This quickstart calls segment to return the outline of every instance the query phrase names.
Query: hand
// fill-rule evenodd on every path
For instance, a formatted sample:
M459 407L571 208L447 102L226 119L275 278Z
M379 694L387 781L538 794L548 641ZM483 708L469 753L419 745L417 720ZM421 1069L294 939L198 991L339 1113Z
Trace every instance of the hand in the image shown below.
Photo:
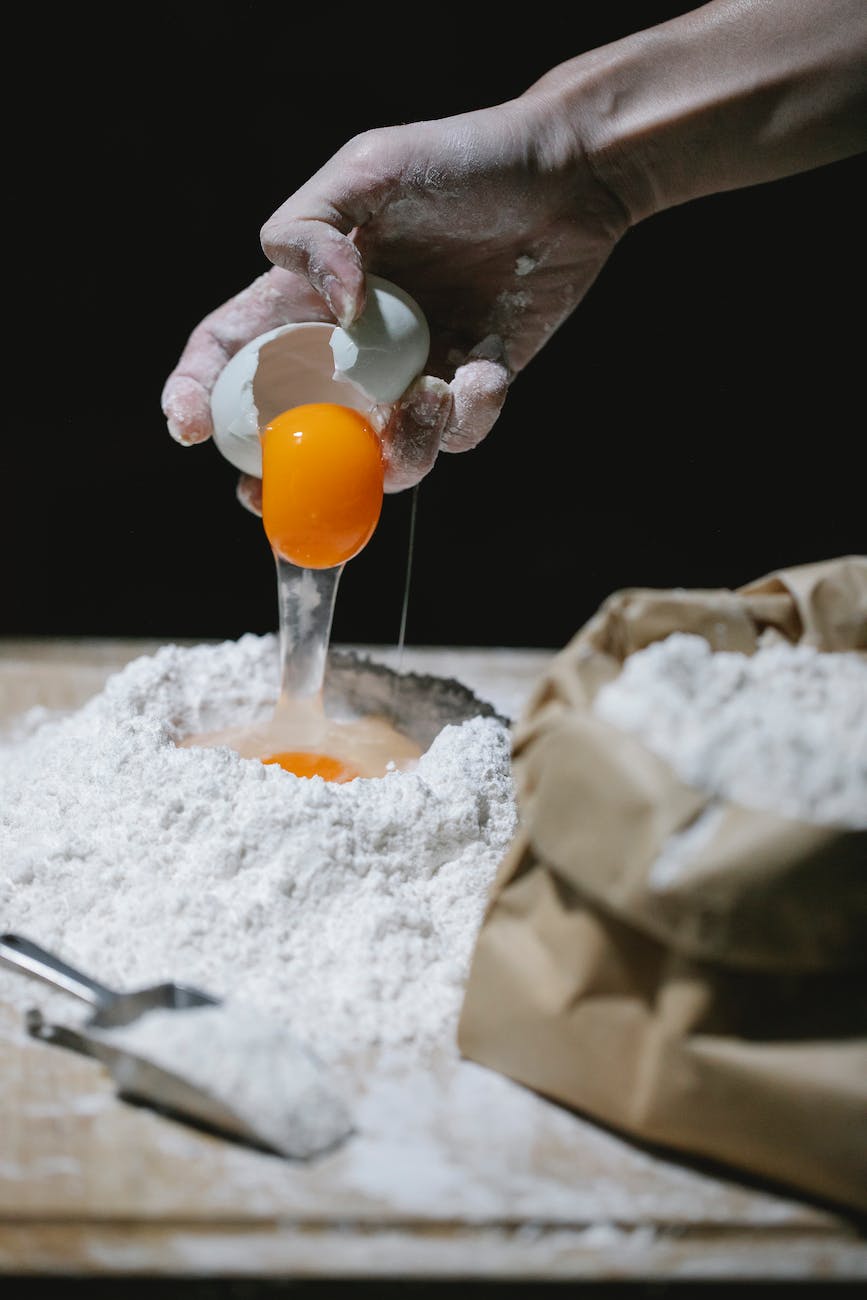
M580 302L625 230L657 211L721 190L760 183L848 156L865 148L864 82L867 6L860 0L713 0L680 17L555 66L517 99L478 112L368 132L351 140L264 223L261 245L276 267L210 315L193 333L163 392L163 408L175 438L190 443L210 434L209 393L224 362L256 333L286 322L309 318L351 324L363 306L365 270L377 273L405 288L425 310L433 338L428 368L395 405L378 413L387 462L386 491L409 488L431 470L439 450L462 451L478 444L496 422L511 382ZM241 498L255 502L256 485L244 482Z
M477 446L496 422L511 382L583 298L628 224L623 207L596 179L559 104L531 92L507 104L446 119L375 130L354 138L273 214L262 229L262 248L277 266L302 274L329 304L343 326L352 323L364 305L364 271L379 274L406 289L423 308L432 330L428 372L410 389L382 431L388 463L387 488L393 491L411 486L431 470L439 450L458 452Z
M250 338L277 325L298 320L336 320L349 325L363 308L365 270L380 274L405 288L422 305L432 330L428 369L393 408L381 413L387 492L409 488L431 470L440 449L455 452L475 447L495 424L511 381L582 299L628 224L618 201L596 180L577 145L574 130L543 100L528 94L506 105L443 120L377 130L355 137L275 212L262 229L263 248L276 267L210 314L193 332L163 391L162 404L172 435L183 443L199 442L211 435L210 392L223 365ZM260 500L260 483L242 476L238 497L255 510Z

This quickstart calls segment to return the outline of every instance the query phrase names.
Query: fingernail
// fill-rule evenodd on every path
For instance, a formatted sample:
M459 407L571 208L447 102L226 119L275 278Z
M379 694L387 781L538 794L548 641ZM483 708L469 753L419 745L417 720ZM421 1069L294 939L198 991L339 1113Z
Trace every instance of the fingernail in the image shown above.
M250 512L261 517L262 511L261 481L247 475L240 475L236 485L236 496L241 505Z
M327 304L341 327L345 329L351 326L356 316L356 305L354 297L350 294L342 283L333 275L324 276L321 286L321 291Z
M507 361L505 345L501 336L494 334L487 336L472 348L468 355L468 359L487 360L507 365Z
M438 377L423 375L416 379L407 391L399 404L397 413L398 427L405 431L408 424L426 432L435 432L438 438L451 413L453 397L449 385Z
M378 434L382 433L392 416L393 410L393 406L389 404L377 404L370 408L368 412L368 420L371 425Z
M167 422L168 431L170 435L175 441L184 446L192 445L201 439L196 434L195 430L189 428L180 420L168 417Z
M433 418L440 410L444 404L451 402L452 394L449 385L438 376L422 375L417 378L407 391L401 403L403 408L412 410L414 416L417 420L428 414L428 422L433 422Z

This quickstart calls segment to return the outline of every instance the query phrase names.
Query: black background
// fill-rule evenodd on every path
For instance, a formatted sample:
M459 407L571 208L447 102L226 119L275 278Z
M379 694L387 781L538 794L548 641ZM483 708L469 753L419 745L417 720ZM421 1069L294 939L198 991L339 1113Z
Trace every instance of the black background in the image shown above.
M561 60L696 6L666 3L532 6L519 25L490 7L423 10L250 4L33 8L8 52L25 88L10 120L6 304L4 578L0 635L232 637L275 627L274 566L259 522L234 501L235 472L210 444L182 449L169 438L158 405L163 383L197 320L268 268L257 237L263 220L350 136L367 128L467 111L511 98ZM516 382L497 426L481 448L461 456L442 456L420 489L407 639L410 644L559 647L611 591L624 586L735 586L776 567L865 550L864 289L864 156L763 186L703 199L654 218L626 235L585 301ZM411 493L387 498L375 538L343 573L332 635L341 642L393 643L400 623Z

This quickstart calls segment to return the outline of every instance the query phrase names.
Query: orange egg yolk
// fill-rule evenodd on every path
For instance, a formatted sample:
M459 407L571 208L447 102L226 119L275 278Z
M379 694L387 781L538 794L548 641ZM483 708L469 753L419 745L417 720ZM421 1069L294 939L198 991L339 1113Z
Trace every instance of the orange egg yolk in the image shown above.
M261 760L265 764L277 764L287 771L301 777L319 776L328 781L345 783L353 780L360 774L352 765L326 755L300 751L287 751L274 754Z
M266 534L275 552L298 567L316 569L335 567L356 556L371 538L379 520L383 499L384 462L379 438L360 412L334 403L312 403L285 410L264 427L261 434L263 462L262 515Z

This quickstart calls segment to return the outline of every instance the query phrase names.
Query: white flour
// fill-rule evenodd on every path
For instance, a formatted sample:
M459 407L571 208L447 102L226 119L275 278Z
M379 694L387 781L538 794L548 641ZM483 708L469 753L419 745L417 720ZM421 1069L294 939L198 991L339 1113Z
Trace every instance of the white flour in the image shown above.
M388 1221L453 1222L505 1224L509 1244L522 1234L521 1262L544 1274L560 1247L550 1225L563 1223L563 1251L585 1244L607 1247L606 1268L645 1275L655 1225L729 1234L734 1223L804 1231L804 1206L662 1158L456 1054L454 1027L472 947L492 875L515 824L505 730L483 718L444 731L417 771L370 783L328 787L211 751L175 750L173 737L245 720L272 705L275 646L270 638L247 637L225 646L166 650L123 671L95 701L62 722L33 715L29 736L0 752L0 914L3 929L20 930L123 988L176 977L260 1006L333 1061L356 1052L360 1068L331 1074L352 1084L350 1110L356 1132L326 1163L298 1166L227 1144L216 1153L185 1126L154 1123L140 1130L154 1155L153 1203L189 1215L189 1170L201 1172L196 1201L229 1219L243 1210L287 1222L378 1217ZM16 1139L0 1153L0 1176L20 1180L25 1197L37 1179L80 1199L100 1189L97 1166L73 1154L53 1155ZM19 1107L25 1124L64 1133L70 1115L109 1125L115 1104L94 1070L90 1093L58 1093L52 1074L34 1069L32 1094ZM67 1019L80 1005L0 966L0 999ZM864 1261L823 1245L822 1269L849 1277ZM185 1244L205 1270L214 1270L214 1233ZM105 1267L127 1267L125 1246L99 1245ZM814 1245L788 1264L793 1275L815 1269ZM709 1275L730 1276L726 1252L702 1266Z
M314 1056L278 1020L260 1015L245 1004L225 1003L179 1010L158 1008L146 1012L124 1026L96 1031L97 1038L125 1053L111 1072L122 1089L135 1092L144 1081L147 1100L164 1101L146 1074L141 1074L139 1061L150 1062L193 1086L194 1092L182 1098L184 1112L286 1155L304 1158L326 1151L350 1134L352 1127L348 1106ZM219 1104L219 1112L210 1111L211 1100Z
M858 652L828 653L783 642L763 644L752 656L736 652L713 652L702 636L676 633L629 656L619 676L599 690L593 706L595 713L623 730L636 734L649 748L668 761L683 781L721 798L795 818L867 829L867 658Z
M339 785L301 778L220 749L179 749L174 742L184 735L251 720L272 708L277 669L276 638L249 636L217 646L168 647L139 659L109 680L103 692L67 718L43 720L0 754L0 914L3 928L39 942L106 983L124 989L170 979L196 984L216 996L238 1000L278 1017L328 1062L383 1045L419 1055L453 1038L469 962L490 882L515 827L507 726L495 718L479 716L443 728L414 771ZM22 1007L63 998L63 1017L70 1022L70 999L0 967L0 996Z

